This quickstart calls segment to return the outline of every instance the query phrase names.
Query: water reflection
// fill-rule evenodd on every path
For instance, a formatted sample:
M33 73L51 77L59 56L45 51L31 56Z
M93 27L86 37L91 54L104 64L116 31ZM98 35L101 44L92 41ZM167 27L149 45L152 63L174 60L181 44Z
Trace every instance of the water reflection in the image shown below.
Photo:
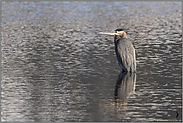
M135 91L136 77L136 73L123 73L121 71L116 82L114 96L115 102L115 106L117 114L120 114L124 119L125 117L126 116L122 113L125 113L127 109L127 100L130 95Z

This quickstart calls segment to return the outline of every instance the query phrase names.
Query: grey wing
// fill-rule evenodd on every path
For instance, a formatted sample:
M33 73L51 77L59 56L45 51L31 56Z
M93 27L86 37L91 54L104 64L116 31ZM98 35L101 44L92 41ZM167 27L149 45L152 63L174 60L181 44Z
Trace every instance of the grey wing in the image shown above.
M127 70L132 72L136 70L136 61L135 54L135 50L131 42L125 39L123 39L123 40L119 42L118 49L118 51L120 55L122 62L124 66Z

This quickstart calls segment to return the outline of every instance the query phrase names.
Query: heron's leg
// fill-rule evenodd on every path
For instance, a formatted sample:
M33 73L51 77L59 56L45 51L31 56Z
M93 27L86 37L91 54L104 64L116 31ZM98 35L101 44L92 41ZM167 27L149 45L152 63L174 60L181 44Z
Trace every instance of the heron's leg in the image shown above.
M122 72L122 73L129 72L127 70L123 65L119 64L121 68Z
M122 69L122 73L127 73L128 71L124 69Z

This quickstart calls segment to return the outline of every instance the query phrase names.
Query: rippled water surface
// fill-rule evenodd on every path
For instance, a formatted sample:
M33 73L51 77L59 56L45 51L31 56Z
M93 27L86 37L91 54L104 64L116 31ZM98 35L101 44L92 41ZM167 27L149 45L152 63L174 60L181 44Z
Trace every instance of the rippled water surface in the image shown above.
M9 122L15 121L19 122L34 121L32 122L81 121L131 121L135 122L142 121L182 121L182 47L181 2L102 2L96 2L2 2L2 9L1 32L2 38L1 47L2 59L1 64L2 68L1 95L1 120ZM113 36L102 35L97 34L100 32L110 32L117 28L122 28L126 30L128 37L133 44L136 50L137 62L137 73L131 74L121 74L115 54L114 47Z

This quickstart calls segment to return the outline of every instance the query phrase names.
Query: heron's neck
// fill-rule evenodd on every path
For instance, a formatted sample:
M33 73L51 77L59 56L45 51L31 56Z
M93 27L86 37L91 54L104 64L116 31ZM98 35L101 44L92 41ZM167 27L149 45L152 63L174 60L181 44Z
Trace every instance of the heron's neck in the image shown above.
M117 48L119 41L115 35L114 43L115 45L115 50L117 53Z
M127 36L126 32L123 32L122 38L127 38Z
M121 40L122 36L123 35L116 35L115 38L114 42L115 40L116 44L120 38Z

